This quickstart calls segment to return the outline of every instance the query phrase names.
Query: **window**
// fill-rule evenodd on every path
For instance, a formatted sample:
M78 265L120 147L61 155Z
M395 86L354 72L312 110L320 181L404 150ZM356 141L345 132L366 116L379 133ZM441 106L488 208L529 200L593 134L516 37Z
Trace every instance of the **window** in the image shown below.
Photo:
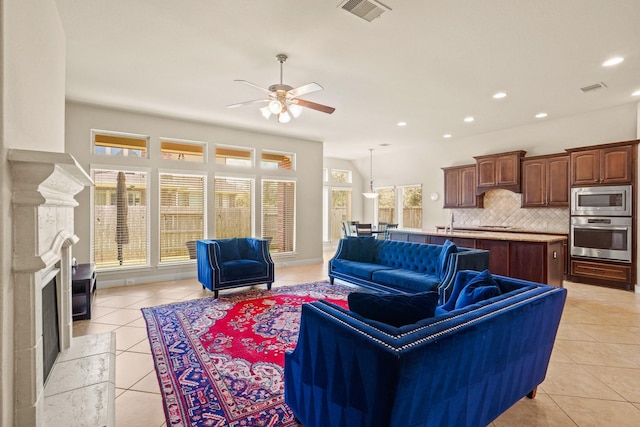
M267 169L280 169L293 170L294 155L287 153L280 153L263 151L261 155L261 167Z
M147 158L147 150L149 137L145 136L128 134L112 133L92 130L93 138L93 142L94 154L98 154L114 156L136 157Z
M191 162L198 162L203 163L205 160L204 152L205 147L205 143L190 142L175 140L160 140L161 157L162 159L181 160Z
M251 167L253 165L252 160L252 156L253 150L239 147L228 147L218 146L216 149L216 164L235 166Z
M413 229L422 229L422 185L415 185L411 186L398 187L401 189L401 203L400 207L402 215L401 216L401 223L399 227Z
M147 201L148 177L147 172L120 170L94 169L92 172L95 185L92 189L93 199L93 215L92 258L97 268L117 268L127 266L143 266L149 264L149 211Z
M392 187L387 187L385 188L377 188L376 190L378 194L377 205L377 218L378 222L396 223L395 218L395 189Z
M206 214L206 177L201 175L195 175L159 173L160 198L159 221L160 233L159 237L160 243L160 263L188 260L190 256L187 246L187 242L204 238L205 234Z
M338 241L342 236L342 222L351 220L352 193L352 189L337 189L333 188L331 192L331 224L330 222L331 233L330 237L331 241Z
M271 239L270 248L271 252L293 252L294 248L295 238L294 234L295 228L295 197L296 183L293 181L281 180L262 180L262 238Z
M322 170L323 182L328 182L328 170L327 168L323 168Z
M342 183L351 183L352 181L352 172L348 170L342 170L332 169L331 171L331 175L332 181Z
M254 222L253 217L253 179L242 178L216 177L214 190L215 204L215 238L249 237L253 235L252 231Z

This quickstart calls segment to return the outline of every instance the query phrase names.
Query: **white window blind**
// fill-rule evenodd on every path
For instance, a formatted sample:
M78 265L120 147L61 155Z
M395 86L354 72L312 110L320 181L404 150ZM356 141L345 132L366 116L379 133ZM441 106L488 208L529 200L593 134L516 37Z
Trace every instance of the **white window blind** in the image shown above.
M149 265L149 212L147 200L148 177L146 172L122 170L94 169L93 174L94 183L93 192L93 219L92 256L97 268L117 268L121 267Z
M271 238L270 248L271 252L293 252L295 248L295 219L296 215L295 202L296 185L295 181L283 180L262 180L262 238Z
M204 238L205 234L206 214L206 177L201 175L178 174L168 173L159 173L160 197L159 221L160 229L160 263L164 263L186 260L196 256L191 242Z
M244 178L216 177L214 190L215 204L215 238L249 237L252 235L253 223L253 179Z

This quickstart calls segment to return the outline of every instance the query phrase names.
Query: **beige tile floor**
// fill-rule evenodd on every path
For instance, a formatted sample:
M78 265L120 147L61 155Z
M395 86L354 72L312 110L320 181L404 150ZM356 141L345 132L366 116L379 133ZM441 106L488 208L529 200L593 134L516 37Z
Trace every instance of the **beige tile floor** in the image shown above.
M640 426L640 295L625 291L566 282L568 297L546 379L538 389L537 397L532 400L524 398L492 423L491 427L566 426L594 427L613 426ZM161 400L140 308L210 296L195 279L113 288L98 289L92 319L74 322L74 335L78 336L112 330L116 332L116 426L121 427L157 427L166 426ZM276 287L326 279L326 263L307 266L276 268Z

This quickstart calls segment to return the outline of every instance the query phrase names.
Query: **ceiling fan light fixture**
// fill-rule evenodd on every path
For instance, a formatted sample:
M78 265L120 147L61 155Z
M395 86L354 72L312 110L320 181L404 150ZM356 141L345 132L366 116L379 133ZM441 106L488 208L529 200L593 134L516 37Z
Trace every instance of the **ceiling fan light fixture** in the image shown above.
M294 104L292 104L288 106L288 111L292 114L294 118L298 118L301 115L302 111L302 107L299 106Z
M279 100L273 100L269 102L268 107L268 108L272 114L276 114L280 113L283 109L283 107Z
M259 109L261 113L265 119L269 119L269 118L271 115L272 114L270 110L267 106L266 106Z
M291 119L291 118L288 112L286 110L284 111L278 115L278 119L279 123L288 123Z

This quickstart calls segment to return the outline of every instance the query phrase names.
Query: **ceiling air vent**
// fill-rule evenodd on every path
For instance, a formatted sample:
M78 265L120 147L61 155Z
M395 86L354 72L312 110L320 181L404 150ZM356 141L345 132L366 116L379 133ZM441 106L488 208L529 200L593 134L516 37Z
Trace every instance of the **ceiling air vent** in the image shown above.
M379 2L372 0L346 0L339 5L339 7L369 22L370 22L379 17L383 13L391 10L389 7Z
M604 88L607 88L607 86L604 82L600 82L595 84L583 87L580 89L585 93L591 92L593 91Z

